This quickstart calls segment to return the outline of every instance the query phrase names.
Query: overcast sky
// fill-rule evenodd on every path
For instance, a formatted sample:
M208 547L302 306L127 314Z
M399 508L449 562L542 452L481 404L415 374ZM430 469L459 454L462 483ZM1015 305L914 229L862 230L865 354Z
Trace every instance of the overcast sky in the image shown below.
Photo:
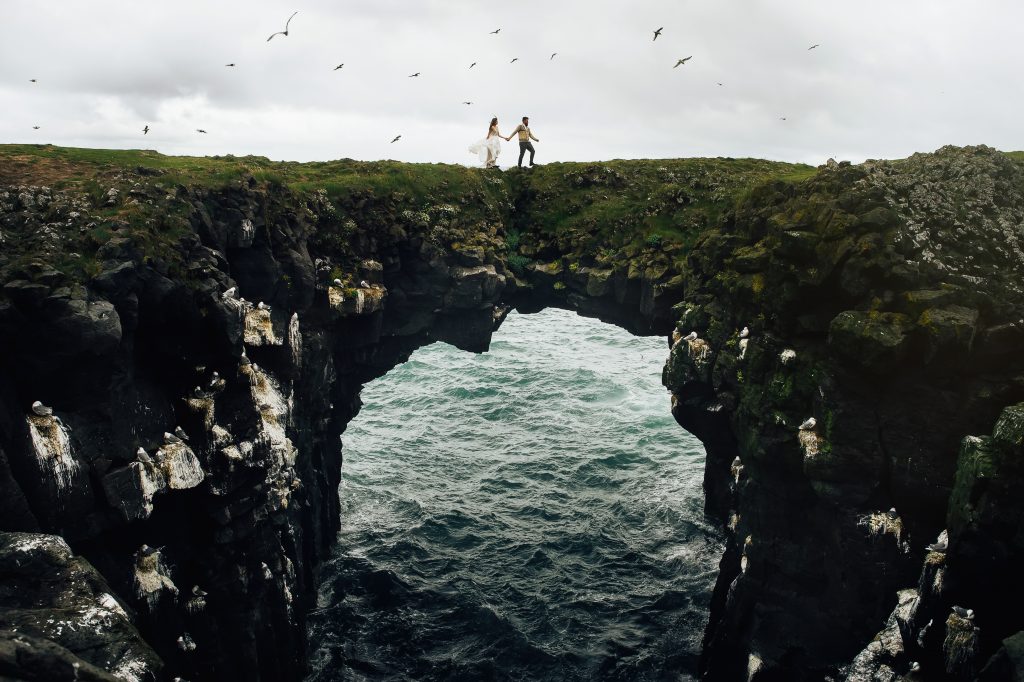
M950 144L987 144L1006 150L1023 148L1024 2L1017 0L527 0L510 3L469 0L0 0L5 33L0 45L0 142L44 142L72 146L155 149L167 154L259 154L276 160L375 159L477 163L466 147L484 135L491 115L497 115L505 135L527 113L537 138L538 161L709 156L759 157L819 164L826 159L896 158ZM296 11L288 36L265 40ZM501 164L515 163L515 141L505 144ZM674 69L675 60L693 55L691 62ZM653 29L664 26L660 39L652 41Z

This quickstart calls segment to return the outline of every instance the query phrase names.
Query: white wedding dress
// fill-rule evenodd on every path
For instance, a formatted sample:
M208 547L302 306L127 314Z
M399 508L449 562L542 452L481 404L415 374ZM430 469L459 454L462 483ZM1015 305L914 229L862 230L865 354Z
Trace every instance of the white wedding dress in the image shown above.
M501 150L501 136L496 133L486 138L480 140L469 147L470 153L477 154L486 167L496 165L497 158L500 154Z

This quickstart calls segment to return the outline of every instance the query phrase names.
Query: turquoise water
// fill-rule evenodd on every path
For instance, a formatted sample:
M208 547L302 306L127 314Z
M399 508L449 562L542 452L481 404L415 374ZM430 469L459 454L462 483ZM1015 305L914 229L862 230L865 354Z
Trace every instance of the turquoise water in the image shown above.
M476 356L439 343L417 351L410 360L363 389L363 409L343 436L342 529L334 559L324 569L318 607L310 617L312 680L687 680L693 675L721 546L720 534L702 518L703 450L701 443L674 423L659 373L668 352L663 338L637 338L618 328L551 308L535 315L511 315L494 337L490 352Z

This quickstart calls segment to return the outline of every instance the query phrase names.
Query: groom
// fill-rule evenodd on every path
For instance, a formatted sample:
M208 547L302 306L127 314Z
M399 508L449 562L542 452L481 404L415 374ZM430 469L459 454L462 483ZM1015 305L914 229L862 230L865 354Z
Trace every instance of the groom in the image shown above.
M518 163L518 167L522 168L523 157L528 149L530 153L530 159L529 166L534 166L534 160L535 150L530 140L539 142L539 139L535 138L529 128L529 117L524 116L521 123L513 132L513 134L518 133L520 149Z

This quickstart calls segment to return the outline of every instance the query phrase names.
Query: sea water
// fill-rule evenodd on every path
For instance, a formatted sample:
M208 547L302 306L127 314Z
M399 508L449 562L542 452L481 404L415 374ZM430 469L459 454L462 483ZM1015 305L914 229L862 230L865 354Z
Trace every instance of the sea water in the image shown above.
M333 559L324 567L318 605L309 618L311 680L689 680L694 673L723 538L702 514L703 447L675 423L659 376L668 351L664 338L635 337L622 329L557 309L531 315L511 314L494 337L489 353L471 354L440 343L418 350L409 361L364 388L362 410L345 432L340 535Z

